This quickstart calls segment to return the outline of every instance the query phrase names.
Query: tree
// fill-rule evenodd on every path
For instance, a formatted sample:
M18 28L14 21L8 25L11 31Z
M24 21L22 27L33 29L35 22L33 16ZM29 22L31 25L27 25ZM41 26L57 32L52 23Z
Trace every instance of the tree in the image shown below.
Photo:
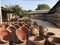
M27 10L23 10L23 14L25 14L29 12Z
M7 6L6 4L6 10L12 12L17 13L18 16L19 14L19 16L27 13L33 11L31 10L23 10L22 7L21 7L18 5L13 5Z
M12 12L17 13L17 15L22 15L22 9L23 8L19 7L19 5L15 5L7 6L6 4L6 10Z
M28 10L28 12L31 12L33 10Z
M6 11L13 12L12 7L10 6L5 5L6 9Z
M49 5L45 4L39 4L37 8L35 9L38 10L50 10L50 9Z

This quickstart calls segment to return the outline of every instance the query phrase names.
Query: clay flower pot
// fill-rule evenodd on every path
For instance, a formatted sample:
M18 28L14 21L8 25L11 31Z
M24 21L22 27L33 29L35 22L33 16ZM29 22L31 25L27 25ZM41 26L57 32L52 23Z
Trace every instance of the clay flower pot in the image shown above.
M6 30L4 30L0 32L0 39L3 43L4 42L12 41L12 36L10 32Z
M42 37L36 36L38 37L31 37L29 38L30 42L30 45L44 45L45 41L46 40Z
M16 30L16 35L20 41L24 42L26 40L26 36L24 32L21 30Z
M29 34L29 29L28 28L23 26L23 27L18 28L18 30L22 30L26 36L27 35Z
M51 37L47 39L49 40L49 42L56 45L60 45L60 38L56 37Z

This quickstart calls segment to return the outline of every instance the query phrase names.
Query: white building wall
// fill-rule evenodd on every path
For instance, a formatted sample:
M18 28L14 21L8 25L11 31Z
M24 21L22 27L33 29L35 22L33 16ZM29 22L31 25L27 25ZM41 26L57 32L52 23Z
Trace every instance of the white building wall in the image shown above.
M2 18L1 7L1 0L0 1L0 23L2 23Z

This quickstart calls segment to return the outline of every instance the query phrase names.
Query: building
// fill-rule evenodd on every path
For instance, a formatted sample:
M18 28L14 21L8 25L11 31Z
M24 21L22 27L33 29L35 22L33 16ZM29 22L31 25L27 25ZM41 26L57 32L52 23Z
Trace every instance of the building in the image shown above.
M1 7L2 15L2 20L3 22L7 20L7 13L5 8L3 7Z
M7 11L6 8L2 7L1 6L2 14L2 20L3 22L10 21L10 20L15 18L16 16L17 18L17 14L10 11Z
M30 17L36 19L44 19L41 17L45 17L45 15L50 11L48 10L36 10L31 12L30 12L26 14L24 14L25 16Z
M59 27L60 29L60 1L58 1L48 13L46 16L47 18L45 19L53 23Z
M25 16L30 17L36 19L41 19L46 20L54 24L58 27L60 28L60 1L58 1L49 11L47 10L37 10L30 12L26 14L24 14Z
M49 14L60 13L60 1L58 1L49 12Z

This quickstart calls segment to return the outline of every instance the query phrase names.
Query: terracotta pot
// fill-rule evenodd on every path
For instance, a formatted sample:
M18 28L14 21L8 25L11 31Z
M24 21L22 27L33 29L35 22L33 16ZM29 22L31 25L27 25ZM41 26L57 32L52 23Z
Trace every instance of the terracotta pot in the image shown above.
M56 45L60 45L60 38L56 37L51 37L47 39L50 41L48 42L52 42L51 43Z
M28 28L24 27L20 27L19 29L18 27L18 30L22 30L25 34L26 35L30 34L29 33L29 32Z
M45 41L45 39L41 37L34 37L36 38L32 38L28 39L30 40L30 45L44 45Z
M12 36L10 32L6 30L4 30L0 32L0 39L3 43L4 42L12 41Z
M21 30L16 30L16 35L20 41L24 42L26 40L26 36L24 32Z

